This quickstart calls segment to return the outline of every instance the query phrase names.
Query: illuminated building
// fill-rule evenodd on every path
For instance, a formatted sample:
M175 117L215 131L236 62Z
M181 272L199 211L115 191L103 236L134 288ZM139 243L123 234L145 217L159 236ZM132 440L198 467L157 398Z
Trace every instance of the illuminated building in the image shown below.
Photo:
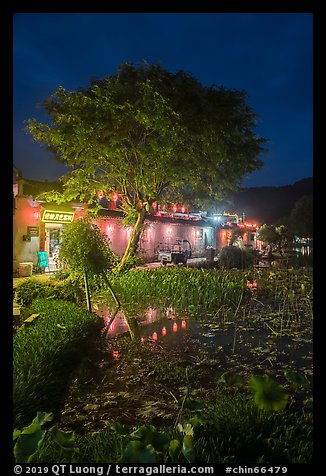
M76 220L84 216L87 212L87 204L73 203L67 205L47 204L32 197L38 195L37 186L47 186L50 190L54 183L40 182L23 179L17 170L14 170L13 190L14 194L14 272L18 270L19 262L32 262L36 267L38 262L38 252L42 251L47 253L54 270L58 264L54 260L65 228L72 220ZM192 250L192 257L203 257L208 246L218 250L229 243L230 234L234 226L240 225L237 214L222 213L208 216L207 212L191 212L181 204L174 204L169 208L165 206L161 207L156 201L151 207L146 217L144 230L140 238L140 247L142 255L145 261L156 261L159 243L173 241L180 238L190 241ZM109 240L111 249L119 255L123 255L129 240L131 228L122 226L123 214L121 207L121 197L115 193L111 193L106 196L104 190L97 193L101 208L95 222Z

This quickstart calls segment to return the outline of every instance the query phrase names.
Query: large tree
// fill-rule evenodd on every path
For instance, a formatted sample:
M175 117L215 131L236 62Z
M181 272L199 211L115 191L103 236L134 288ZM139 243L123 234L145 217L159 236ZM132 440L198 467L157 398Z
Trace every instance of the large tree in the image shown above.
M296 203L291 213L290 221L291 219L291 226L293 230L294 234L301 238L313 238L313 195L306 195L300 198Z
M264 224L257 230L257 239L269 245L272 251L278 251L283 258L285 249L292 243L293 235L289 229L284 225L277 226L273 225Z
M88 88L70 92L60 87L42 104L51 118L49 123L41 123L34 119L27 120L27 129L37 141L46 145L54 154L56 159L71 167L71 172L62 178L65 190L61 197L57 192L52 198L63 201L76 199L92 201L97 190L121 194L126 220L134 226L128 246L119 266L122 270L136 252L145 217L153 202L196 204L206 206L209 201L222 199L239 184L244 175L253 171L263 164L258 157L265 141L254 132L257 117L254 111L248 106L245 92L213 86L205 87L190 74L180 71L171 74L158 64L151 65L145 62L137 66L127 63L122 64L116 73L102 80L92 80Z

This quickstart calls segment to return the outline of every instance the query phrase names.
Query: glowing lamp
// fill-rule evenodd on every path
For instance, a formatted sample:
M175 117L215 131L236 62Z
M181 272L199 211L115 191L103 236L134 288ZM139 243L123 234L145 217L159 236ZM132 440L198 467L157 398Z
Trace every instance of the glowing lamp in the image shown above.
M112 355L114 359L118 359L119 357L119 351L117 350L113 350L112 353Z
M181 208L181 212L184 213L185 213L185 208L183 205Z
M155 331L152 335L152 339L156 341L158 339L158 335Z
M165 325L162 329L162 335L165 336L167 332Z
M172 328L173 332L177 332L178 330L178 326L176 322L175 323L174 321L173 326Z
M172 210L175 214L177 210L177 206L175 204L172 208Z
M184 320L182 320L181 325L182 328L185 329L187 325L186 321Z

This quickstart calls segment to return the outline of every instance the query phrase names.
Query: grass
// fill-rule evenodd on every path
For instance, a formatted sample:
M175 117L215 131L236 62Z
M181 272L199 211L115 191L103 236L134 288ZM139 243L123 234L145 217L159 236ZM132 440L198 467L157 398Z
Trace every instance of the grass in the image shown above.
M87 340L95 329L101 327L101 319L94 314L89 313L74 304L56 300L38 299L33 302L31 309L33 313L38 313L39 317L33 324L26 328L21 327L13 337L13 372L14 414L17 425L31 420L35 415L37 411L57 411L69 382L69 374L80 362L82 353L87 351Z

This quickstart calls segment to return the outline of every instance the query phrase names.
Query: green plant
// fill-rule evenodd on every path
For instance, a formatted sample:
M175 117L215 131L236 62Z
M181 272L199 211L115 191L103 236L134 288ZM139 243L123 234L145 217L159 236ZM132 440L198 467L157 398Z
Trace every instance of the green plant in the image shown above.
M15 443L14 448L14 457L16 463L29 463L35 460L36 455L39 451L47 433L50 434L52 439L60 449L61 453L69 453L71 457L76 452L78 452L75 442L75 436L74 432L63 432L55 425L48 429L44 428L44 425L53 420L53 413L37 412L37 416L33 420L31 424L21 430L15 429L13 433L13 439Z
M46 423L54 419L52 413L37 412L37 416L33 420L31 424L21 430L15 429L13 433L13 439L15 443L14 450L14 455L16 463L23 463L30 462L33 455L38 451L46 433L46 430L41 427Z
M214 397L206 407L205 412L206 421L203 426L196 428L194 446L199 460L207 463L226 463L249 464L266 462L270 463L311 462L312 456L312 415L299 413L261 411L247 392L235 392L219 386L216 390Z
M110 282L121 299L122 304L138 304L139 308L145 308L155 305L159 307L168 307L172 305L176 312L190 311L193 315L214 311L225 304L235 309L238 305L241 298L245 299L250 296L250 292L244 284L241 272L236 270L227 272L214 269L201 269L170 267L162 267L154 269L137 269L130 272L108 275ZM106 297L111 300L110 294L106 293Z
M288 395L284 392L283 387L272 379L266 374L262 376L252 376L249 382L250 389L251 389L254 395L254 400L258 408L267 411L279 411L284 410L287 404L288 400Z
M46 283L41 282L33 278L29 278L19 283L15 290L15 294L14 298L18 305L22 307L30 305L32 301L38 297L41 298L48 297L55 294L52 286Z
M72 303L50 299L38 299L33 301L31 308L32 312L38 313L39 317L33 325L21 330L14 335L13 342L13 372L14 413L17 424L22 424L29 420L38 408L49 408L54 411L58 411L62 403L65 391L69 381L69 374L84 354L88 352L88 345L91 334L103 324L100 317L81 308Z
M109 246L109 242L107 238L96 224L92 223L91 219L85 218L73 222L67 226L67 228L63 235L62 241L60 248L59 259L73 270L84 273L97 274L104 270L111 269L117 264L117 258L111 250Z
M287 379L289 383L295 387L298 387L309 388L311 385L310 381L306 374L302 372L298 372L289 370L285 370L284 373L285 378Z
M57 299L78 303L85 302L84 282L83 277L79 274L75 272L70 272L67 277L53 284L54 288L54 294Z
M114 430L123 436L122 453L119 462L126 463L144 463L171 462L195 462L196 458L194 447L193 434L193 426L189 423L183 424L179 423L177 429L173 431L165 430L157 430L154 425L143 425L137 428L132 431L127 427L117 424L113 426Z
M67 278L68 278L71 273L71 270L67 269L60 269L56 271L54 276L55 278L55 280L63 280Z
M257 259L257 255L254 250L242 249L236 246L226 246L221 249L218 255L219 264L222 268L229 269L233 268L244 269L251 266L256 263Z

